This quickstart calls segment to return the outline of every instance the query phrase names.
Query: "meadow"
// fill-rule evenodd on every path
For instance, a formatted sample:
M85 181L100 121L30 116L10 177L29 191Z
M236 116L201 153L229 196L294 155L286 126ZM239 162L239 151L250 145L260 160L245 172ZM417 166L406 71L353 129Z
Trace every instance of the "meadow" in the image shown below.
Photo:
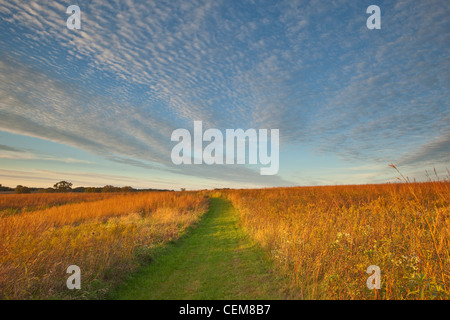
M209 286L219 285L229 289L233 286L226 281L233 277L220 278L216 271L220 268L208 265L214 262L228 272L244 260L243 270L235 270L236 278L246 277L249 270L256 270L249 261L257 256L254 246L261 248L268 262L273 265L274 277L265 284L248 281L244 291L239 291L242 296L251 296L275 285L279 278L287 279L299 299L450 299L450 183L448 179L417 184L403 178L401 182L388 184L252 189L239 189L190 192L155 192L92 194L50 194L0 195L0 299L102 299L127 276L146 266L148 272L155 256L186 234L189 240L190 230L201 222L204 228L178 249L169 250L164 254L178 255L161 260L171 263L154 267L164 273L173 272L180 280L172 285L178 289L183 282L190 296L203 296L212 291L217 297L220 290ZM68 290L66 286L68 265L78 265L82 272L82 290ZM368 290L366 283L368 276L366 270L371 264L381 268L381 290ZM143 287L139 290L161 298L168 294ZM180 274L178 260L193 269ZM151 275L144 273L145 283L159 283L160 279L148 280ZM215 209L204 218L212 202L216 204ZM182 297L185 291L171 292L171 296ZM198 270L211 270L211 274L205 273L193 276ZM161 278L173 279L172 274L163 274ZM209 277L217 282L207 282L200 286ZM222 235L218 233L218 225L224 230ZM261 271L261 277L272 277ZM198 288L199 292L192 292L193 288ZM208 242L209 246L197 242ZM139 287L139 280L134 284Z
M115 194L107 193L36 193L34 194L0 194L0 216L10 215L28 211L34 211L60 205L71 203L75 203L100 200L112 197Z
M54 298L73 299L95 299L102 298L109 288L123 276L133 271L142 263L148 263L156 249L179 238L191 226L195 224L208 209L208 199L195 193L153 192L131 194L89 195L80 196L76 194L24 195L20 198L38 208L47 207L41 210L25 211L15 214L6 215L0 218L0 299L49 299ZM70 264L80 266L82 277L82 290L71 291L66 288L67 268ZM1 203L10 208L18 201L18 195L2 195ZM12 203L4 204L10 199Z
M415 184L405 180L404 183L373 185L282 188L255 190L231 190L222 192L240 212L241 222L246 232L266 250L277 265L280 271L289 277L301 289L303 299L449 299L450 292L450 181L440 181ZM369 290L365 284L369 275L365 272L371 264L381 268L381 290Z

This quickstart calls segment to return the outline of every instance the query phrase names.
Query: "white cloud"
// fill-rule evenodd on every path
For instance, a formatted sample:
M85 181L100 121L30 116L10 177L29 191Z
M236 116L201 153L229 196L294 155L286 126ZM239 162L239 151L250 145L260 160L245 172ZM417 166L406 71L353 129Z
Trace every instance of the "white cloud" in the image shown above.
M382 29L378 33L365 29L365 10L361 4L340 0L325 4L321 1L280 1L276 3L247 2L247 10L241 10L226 1L92 1L80 4L82 12L82 28L78 31L68 30L65 25L65 2L52 1L2 1L2 26L11 36L0 60L0 128L12 132L36 136L78 147L111 159L134 159L135 166L168 165L167 170L217 179L227 178L234 181L249 179L263 183L287 183L282 180L261 181L251 170L230 168L170 168L170 132L179 127L190 128L193 120L202 120L205 126L219 128L279 128L282 142L289 142L291 146L307 142L318 151L337 154L345 160L380 161L403 159L411 164L432 153L441 162L446 162L447 144L440 144L440 154L431 146L435 138L445 136L448 125L450 74L448 19L450 8L449 1L430 0L425 3L406 1L383 5ZM405 156L418 151L416 156Z

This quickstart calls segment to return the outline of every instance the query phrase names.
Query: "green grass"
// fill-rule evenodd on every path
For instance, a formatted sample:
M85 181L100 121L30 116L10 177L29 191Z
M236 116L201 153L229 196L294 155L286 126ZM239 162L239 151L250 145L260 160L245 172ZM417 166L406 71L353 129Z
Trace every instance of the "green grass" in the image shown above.
M174 299L178 300L187 299L212 299L216 300L225 299L285 299L298 297L294 289L290 288L287 280L275 274L272 270L271 264L263 250L250 240L239 226L239 218L236 211L228 201L220 198L212 198L209 212L205 214L199 226L177 242L168 246L163 252L157 255L153 261L133 275L107 296L108 299Z

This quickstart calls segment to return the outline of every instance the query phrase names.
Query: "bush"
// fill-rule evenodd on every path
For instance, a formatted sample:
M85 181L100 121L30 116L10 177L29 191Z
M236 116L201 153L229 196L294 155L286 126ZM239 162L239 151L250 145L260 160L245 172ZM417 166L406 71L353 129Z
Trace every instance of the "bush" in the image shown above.
M16 194L20 194L31 193L31 189L25 186L18 185L14 190L14 191Z

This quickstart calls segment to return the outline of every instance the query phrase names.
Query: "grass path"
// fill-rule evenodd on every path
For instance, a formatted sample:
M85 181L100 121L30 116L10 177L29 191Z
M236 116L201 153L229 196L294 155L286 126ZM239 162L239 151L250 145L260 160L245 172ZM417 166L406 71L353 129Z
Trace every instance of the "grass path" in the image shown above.
M238 224L238 216L233 206L226 200L218 198L212 198L209 212L205 214L199 226L177 242L171 245L151 263L132 276L107 298L114 299L203 299L281 299L292 298L292 290L288 290L287 280L280 277L271 271L271 265L263 251L251 241L246 236Z

